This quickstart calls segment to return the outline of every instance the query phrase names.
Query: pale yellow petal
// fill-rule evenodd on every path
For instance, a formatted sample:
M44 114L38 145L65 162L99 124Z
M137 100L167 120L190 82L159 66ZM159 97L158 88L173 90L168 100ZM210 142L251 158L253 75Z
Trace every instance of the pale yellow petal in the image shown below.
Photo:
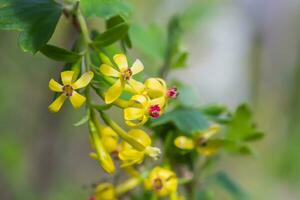
M148 121L149 117L145 115L144 115L142 119L143 120L135 121L125 120L125 123L129 126L134 127L138 127L144 124Z
M159 105L162 110L165 105L166 103L166 98L163 96L153 99L150 101L150 105Z
M141 93L144 89L145 88L144 84L133 79L129 79L131 80L128 80L129 85L138 93Z
M62 92L63 91L62 88L64 86L61 85L53 79L52 78L49 82L49 89L56 92Z
M117 65L120 70L126 70L128 68L128 64L126 56L123 54L117 54L115 55L114 55L113 59L114 61Z
M74 73L74 71L64 71L62 72L61 73L61 79L64 85L71 85Z
M102 64L100 67L100 72L106 76L116 77L120 77L120 73L111 66L107 64Z
M52 112L58 112L63 104L64 102L67 98L64 94L62 94L53 102L52 102L48 108L49 111Z
M195 145L194 146L194 141L191 139L184 136L180 136L176 138L174 142L175 146L176 146L181 149L187 150L191 150L194 149Z
M77 109L78 108L82 106L86 100L86 97L85 97L81 95L75 91L73 91L72 96L70 98L71 103L73 106L73 107Z
M150 78L145 81L145 86L148 87L146 88L150 90L159 91L165 93L166 91L166 85L164 81L164 80L157 78Z
M139 108L129 107L127 108L125 108L124 111L124 119L127 120L131 120L142 119L142 118L144 114L144 110Z
M139 72L143 71L144 67L142 63L138 58L133 64L131 68L130 68L132 72L132 75L138 74Z
M145 108L149 106L149 98L147 96L143 95L135 95L131 97L130 101L134 103L138 103L140 104Z
M113 102L120 97L121 94L124 86L124 83L123 85L120 79L118 79L107 91L105 95L105 101L108 105L109 104Z
M94 74L92 71L91 71L84 73L76 82L72 84L73 89L79 89L87 86L93 78Z
M146 147L151 145L151 139L147 133L140 129L132 129L127 133L132 136L138 141Z

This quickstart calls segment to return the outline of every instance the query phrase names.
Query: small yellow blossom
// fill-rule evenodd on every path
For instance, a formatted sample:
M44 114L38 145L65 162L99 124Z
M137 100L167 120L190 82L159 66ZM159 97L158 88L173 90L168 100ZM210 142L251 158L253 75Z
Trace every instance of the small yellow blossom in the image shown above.
M138 126L142 125L147 122L148 118L150 117L157 118L161 115L162 111L163 101L152 101L148 96L144 95L135 95L133 96L132 96L129 102L129 107L125 108L124 111L124 118L127 125L135 127Z
M92 200L117 200L114 186L112 184L108 183L100 183L96 188L95 194L89 199Z
M164 80L160 78L150 78L145 81L145 92L153 101L160 102L161 105L164 106L166 105L169 98L176 98L178 95L179 94L176 87L167 88L167 86Z
M168 170L161 167L155 167L150 173L146 179L145 178L144 184L146 189L151 190L158 194L160 196L164 196L169 195L173 193L177 190L177 185L178 183L176 175L173 171Z
M218 150L224 143L224 141L220 139L209 139L213 136L220 131L220 126L216 124L214 125L213 125L205 131L199 134L193 139L184 136L180 136L175 139L174 142L175 146L176 146L181 149L187 150L191 150L196 149L198 153L199 153L205 156L210 156L215 154Z
M87 86L92 79L94 75L91 71L84 73L77 81L73 82L73 79L74 71L63 71L65 72L61 72L61 78L63 85L59 84L59 83L52 79L49 82L49 89L55 92L60 92L62 93L48 108L50 112L58 112L66 99L69 97L70 101L74 108L78 108L82 106L82 105L86 100L86 98L75 91L77 89L79 89Z
M119 153L119 157L123 162L122 167L126 167L135 164L139 164L143 162L145 156L147 155L155 159L157 159L158 155L161 154L160 149L151 146L151 139L148 134L146 134L143 130L139 129L133 129L128 132L128 136L129 135L134 138L141 144L146 148L142 151L140 151L136 149L128 143L124 141L121 145L121 149Z
M140 72L144 69L144 67L141 61L137 59L129 69L127 59L124 54L116 54L113 58L114 61L117 66L118 71L108 59L106 64L105 63L100 66L100 70L102 74L112 77L117 78L115 82L108 90L105 94L105 101L108 105L109 104L113 102L120 97L121 94L124 88L126 83L127 83L138 93L139 93L144 89L144 85L141 83L133 79L132 77Z

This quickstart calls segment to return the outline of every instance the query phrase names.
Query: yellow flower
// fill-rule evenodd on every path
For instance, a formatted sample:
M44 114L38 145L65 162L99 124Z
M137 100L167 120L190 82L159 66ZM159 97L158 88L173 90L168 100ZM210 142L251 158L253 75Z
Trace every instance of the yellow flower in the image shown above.
M161 105L164 106L165 106L169 98L176 98L178 95L179 94L176 87L167 88L167 86L164 80L160 78L150 78L145 81L145 93L152 99L158 102L162 102Z
M142 151L140 151L136 149L128 143L124 141L121 145L121 149L119 153L119 157L123 162L124 163L120 166L122 167L126 167L135 164L139 164L143 161L145 156L147 155L155 159L157 159L158 155L161 153L159 149L151 146L151 140L149 136L143 130L139 129L133 129L128 132L128 136L129 135L134 138L146 148Z
M101 140L105 149L106 149L108 153L117 153L118 151L119 144L118 143L119 138L116 132L112 130L112 128L108 126L105 126L100 128L100 134Z
M107 76L117 78L116 82L109 88L105 95L105 102L108 104L113 102L120 97L121 94L124 88L126 83L127 83L138 93L144 89L144 85L141 83L133 79L132 76L139 73L140 72L144 69L144 67L140 60L137 59L129 69L127 59L124 54L116 54L113 58L113 59L116 64L118 68L118 71L114 68L112 63L108 60L106 60L106 63L101 65L100 68L101 73Z
M112 184L108 183L100 183L96 188L96 190L94 196L91 198L89 199L94 200L117 200L114 186Z
M155 167L150 173L146 179L145 178L144 184L146 189L151 190L158 194L160 196L165 196L170 194L176 191L177 189L177 179L176 174L172 171L165 169L161 167Z
M162 111L163 101L159 101L159 99L151 100L150 100L148 96L144 95L136 95L132 96L129 102L129 107L125 108L124 111L124 118L127 125L136 127L137 126L143 125L147 121L150 116L154 118L158 118L161 115Z
M79 108L86 100L86 98L75 91L77 89L79 89L87 86L92 79L94 74L90 71L83 74L77 81L73 82L73 79L74 71L63 71L65 72L61 72L61 78L63 85L59 84L59 83L52 79L49 82L49 89L55 92L60 92L62 93L48 108L50 112L58 112L60 109L65 100L69 97L70 101L74 108Z
M220 126L216 124L214 125L213 125L205 131L199 134L193 139L184 136L180 136L175 139L174 142L175 146L176 146L181 149L187 150L191 150L196 149L198 153L199 153L205 156L210 156L215 154L218 150L224 143L224 140L220 139L209 139L213 136L220 131Z

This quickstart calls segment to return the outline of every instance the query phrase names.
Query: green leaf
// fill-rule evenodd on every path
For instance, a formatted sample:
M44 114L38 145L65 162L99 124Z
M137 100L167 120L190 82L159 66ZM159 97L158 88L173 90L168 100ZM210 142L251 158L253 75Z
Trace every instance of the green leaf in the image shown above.
M17 30L21 32L18 39L18 43L22 50L26 52L36 53L39 50L48 42L52 35L54 31L61 14L62 8L59 4L52 0L10 0L12 1L4 0L0 0L0 29L9 30Z
M155 60L161 61L165 60L164 59L166 48L166 40L167 42L166 35L163 31L158 25L154 24L153 24L146 28L137 25L133 25L130 30L129 33L132 39L133 46L137 47L140 50L146 55Z
M69 63L73 63L80 59L81 57L80 55L74 52L69 51L65 49L56 46L50 45L45 45L40 51L46 56L54 60L59 61L63 61Z
M252 138L256 138L258 139L262 138L262 133L258 133L252 118L252 113L249 108L246 104L241 104L236 110L233 116L231 121L229 122L228 127L226 134L228 138L229 139L241 141L248 140Z
M158 118L153 120L150 126L153 126L151 127L162 125L170 122L174 124L178 129L184 133L187 133L192 134L196 132L206 130L208 127L208 121L204 115L200 112L195 110L183 108L180 108L167 113Z
M206 114L209 115L214 116L218 116L224 113L227 109L225 106L216 104L209 104L211 105L207 105L201 108L201 111Z
M217 182L219 185L220 186L228 192L235 198L233 199L240 200L246 200L250 199L248 194L240 187L240 185L235 182L224 172L220 172L216 174L215 178Z
M128 1L122 0L80 0L80 5L83 11L84 15L88 17L95 16L101 17L106 19L115 15L120 15L124 17L128 17L131 14L132 10L132 6Z
M187 66L186 62L188 58L188 52L181 52L183 53L178 53L178 55L174 56L172 60L173 60L171 66L172 68L176 69L183 68Z
M86 121L87 123L90 118L89 115L90 117L89 112L84 116L77 122L73 124L73 125L77 127L82 125L86 123Z
M93 43L93 46L97 47L95 48L100 48L106 46L107 46L119 40L127 34L129 27L130 26L126 23L121 23L109 29L96 37Z
M186 85L178 82L177 84L175 81L175 84L177 87L179 94L179 95L177 98L177 102L178 102L182 105L186 107L198 107L200 102L200 98L198 93L197 88L191 85Z

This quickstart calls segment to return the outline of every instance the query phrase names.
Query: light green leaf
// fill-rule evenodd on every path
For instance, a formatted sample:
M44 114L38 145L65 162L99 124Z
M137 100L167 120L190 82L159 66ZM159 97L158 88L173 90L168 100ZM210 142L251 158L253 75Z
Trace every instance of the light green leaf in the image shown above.
M84 15L88 17L95 16L101 17L106 19L115 15L120 15L124 17L128 17L131 13L132 12L132 8L131 4L127 1L123 0L80 0L80 5L83 11Z
M26 52L36 53L40 49L48 42L52 35L55 29L57 23L60 17L62 9L61 5L52 0L38 0L40 1L32 0L0 0L0 29L9 30L17 30L21 32L18 39L18 43L22 50Z
M80 55L74 52L69 51L65 49L56 46L50 45L45 45L40 51L46 56L54 60L59 61L63 61L69 63L73 63L80 59L81 57Z
M166 39L167 41L166 35L163 31L158 25L153 24L146 28L137 25L133 25L130 30L129 33L132 39L133 46L137 47L140 50L146 55L153 59L160 61L164 61L163 60L165 56L166 46Z
M164 114L160 117L156 119L153 120L150 126L153 126L151 127L162 125L170 122L174 124L178 129L184 133L192 134L196 132L205 130L209 127L208 121L204 115L200 112L195 110L183 108L180 108Z
M82 117L79 121L73 124L73 125L77 127L82 125L86 123L86 121L87 123L90 118L88 113L87 115L86 113L86 115Z
M175 69L183 68L187 66L186 62L188 58L188 52L181 52L183 53L179 53L173 57L171 67Z

